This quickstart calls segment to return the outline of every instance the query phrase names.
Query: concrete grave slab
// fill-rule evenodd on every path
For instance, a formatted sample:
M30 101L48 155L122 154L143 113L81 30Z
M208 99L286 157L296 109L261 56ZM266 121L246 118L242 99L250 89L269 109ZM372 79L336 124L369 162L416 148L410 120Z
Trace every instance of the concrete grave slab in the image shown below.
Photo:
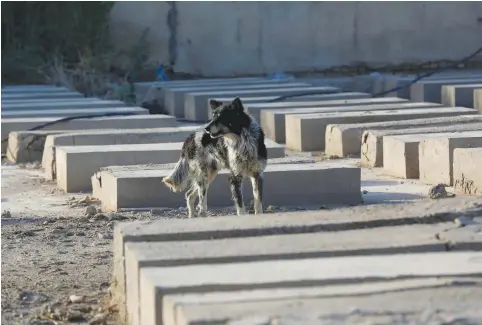
M79 192L92 191L92 183L91 178L101 167L146 164L163 164L176 163L180 156L183 142L172 142L168 143L135 144L100 146L96 145L92 146L56 146L55 162L57 186L66 192ZM265 143L267 149L269 158L280 158L285 156L284 146L278 144L266 138Z
M198 241L138 242L126 243L125 248L125 267L126 291L125 296L127 300L128 323L132 325L140 324L136 316L139 312L139 274L141 269L147 267L166 267L192 265L259 261L293 259L300 258L368 255L389 255L387 254L445 251L446 247L445 243L435 238L435 234L443 232L448 229L456 227L453 223L444 223L435 225L417 225L356 230L323 233L282 235ZM466 250L478 247L482 248L482 238L477 239L474 230L472 236L468 232L463 234L457 233L457 250ZM168 304L171 309L173 303L187 302L188 296L172 297L164 305ZM297 296L302 292L306 294L306 290L299 289L291 293ZM197 303L206 303L207 299L199 297ZM250 298L248 293L244 298L248 300L255 298L252 292ZM263 298L282 298L276 294L270 297L266 296ZM389 243L384 239L388 237L392 239ZM286 292L284 298L290 295Z
M333 112L359 112L385 110L422 109L442 107L440 104L426 103L412 103L402 99L388 98L381 98L377 99L343 100L344 101L335 100L320 104L316 107L302 108L296 108L277 110L266 109L262 111L261 124L267 135L272 136L273 134L277 142L284 143L286 140L286 132L285 128L287 115L296 115Z
M450 132L433 139L426 139L420 142L419 149L420 179L423 183L436 185L441 183L449 186L453 185L453 150L456 148L465 148L482 147L482 130L469 132L451 133Z
M172 89L184 87L199 86L229 85L244 84L250 84L267 82L290 83L295 82L307 83L314 86L327 86L348 88L346 87L352 83L349 77L312 77L273 79L262 77L254 77L252 78L235 78L219 79L215 78L191 80L174 80L167 82L140 82L135 84L136 92L141 99L141 101L151 100L155 98L161 103L164 103L165 98L162 92L163 89ZM268 99L260 99L263 101ZM315 99L316 95L312 97Z
M442 87L445 85L454 85L475 84L482 83L482 75L474 77L469 77L462 79L450 79L428 80L422 80L410 86L410 99L413 101L427 101L441 103L442 101Z
M14 102L2 102L2 115L6 112L10 112L33 111L37 110L41 111L50 110L59 110L63 109L70 110L82 110L88 108L109 108L126 106L124 102L115 100L102 100L96 99L70 100L66 99L61 101L57 100L22 101Z
M207 103L209 98L239 96L242 100L247 97L252 97L267 96L271 95L280 96L292 95L304 93L309 94L325 94L338 93L340 92L339 88L331 87L316 87L306 86L302 87L298 86L289 87L260 90L226 91L198 92L185 94L185 110L184 115L186 119L194 121L206 121L209 119L208 110L210 110Z
M343 157L353 154L360 154L360 144L364 138L363 133L368 130L372 131L383 130L394 130L433 126L433 127L446 125L463 124L482 123L482 115L464 115L460 116L455 116L409 120L403 121L392 121L365 123L347 124L337 124L327 125L325 137L325 153L332 156ZM383 148L379 151L382 152Z
M327 102L339 101L344 100L349 101L359 99L365 99L370 98L370 94L362 93L349 92L347 93L343 93L329 94L325 95L318 100L308 101L285 101L269 103L256 102L252 103L247 103L243 102L245 108L256 120L260 121L260 115L262 110L280 109L284 109L308 107L315 107L320 104L324 104ZM212 110L209 110L209 118L212 119Z
M409 179L419 178L421 176L420 163L420 152L419 147L420 143L428 139L446 137L452 135L454 136L459 135L461 136L467 133L462 131L462 132L447 133L445 132L437 133L401 135L385 136L383 140L383 164L384 170L392 176ZM467 132L474 136L480 135L482 131ZM443 164L443 161L438 161L437 164Z
M481 171L482 161L482 148L455 148L453 154L453 183L455 192L467 195L482 195L482 175Z
M296 115L297 114L285 116L286 148L298 151L305 151L324 150L326 127L330 124L335 124L366 123L371 122L394 121L449 116L470 115L474 114L474 110L469 108L455 108L410 109L377 111L353 112L339 112L312 114Z
M447 85L442 87L442 103L446 106L458 106L469 107L474 108L474 89L482 89L482 83L478 84L458 85Z
M270 89L306 86L311 86L310 84L298 82L281 82L277 80L268 80L264 81L254 81L241 83L231 84L197 85L182 87L165 88L161 90L163 94L164 102L164 106L169 114L179 117L184 117L184 110L185 94L190 93L217 91L230 91L255 90Z
M168 88L173 88L190 86L199 85L209 85L233 83L254 82L259 82L269 80L268 78L260 77L248 77L244 78L212 78L184 80L178 80L147 82L141 82L135 83L135 90L137 95L141 98L141 102L149 101L155 98L160 102L158 103L164 103L164 99L163 95L162 90Z
M61 134L69 132L65 130L53 130L49 131L40 131L18 132L10 132L8 139L8 146L6 150L6 156L8 161L14 163L24 163L28 162L41 161L46 137L49 135Z
M368 97L357 99L345 98L341 95L333 94L331 99L327 98L323 101L318 102L318 104L309 105L292 105L289 103L284 103L285 105L277 105L279 106L272 105L272 107L267 107L263 104L248 104L246 108L258 121L261 121L261 114L264 112L269 112L276 111L277 114L283 113L288 114L295 112L303 113L304 112L309 113L318 112L318 109L322 108L331 109L334 107L341 109L340 107L359 106L364 102L368 105L388 104L393 103L401 104L407 102L403 99L395 98L391 100L390 99L374 100ZM429 107L431 103L406 103L415 106L421 105L425 107ZM278 120L278 125L283 124L284 126L284 119ZM353 105L349 104L353 103Z
M174 294L205 293L216 291L236 291L253 289L282 288L301 286L307 282L320 285L340 284L352 281L359 283L375 278L382 280L407 277L414 278L444 276L460 276L481 275L481 266L479 261L482 257L482 252L439 252L435 253L407 254L399 254L388 256L364 256L303 259L279 261L270 261L209 265L197 265L174 267L154 267L140 269L140 303L143 307L140 311L140 323L144 325L164 324L163 304L165 296Z
M100 183L97 179L102 176L102 172L117 173L136 172L140 170L161 170L159 169L172 170L175 166L175 164L143 164L127 166L114 166L102 167L92 178L92 190L94 197L95 197L102 201L103 199L103 191ZM269 160L269 164L300 164L304 163L307 164L316 162L315 160L305 157L293 157L287 156L283 158L274 158ZM127 208L122 210L135 210L138 208ZM140 209L146 209L145 207ZM148 210L151 208L147 208Z
M432 137L440 135L444 133L426 134L420 134L399 135L383 136L383 166L385 171L391 176L407 179L419 179L419 153L418 148L419 144L424 138L432 136Z
M383 91L383 83L387 75L381 74L376 76L370 75L358 75L351 77L352 83L350 89L355 91L366 92L372 95ZM395 94L393 97L397 97Z
M451 210L451 205L444 202L438 203L436 210L433 206L433 202L419 202L405 207L401 213L376 215L367 219L367 215L362 213L357 209L306 211L297 212L294 219L294 213L286 213L265 214L262 219L255 215L247 215L242 218L235 216L195 219L162 219L154 220L116 223L114 227L114 247L112 291L113 298L121 310L121 314L126 314L123 310L125 303L125 244L132 242L162 242L215 240L233 238L281 235L322 232L326 234L332 231L345 231L408 223L431 223L432 214L437 215L441 213L446 216L445 221L449 222L460 216L460 211ZM449 240L462 241L452 236L453 231L441 233L441 241ZM104 170L132 170L131 166L124 167L109 167ZM168 165L160 165L156 166L145 166L142 168L154 170L164 168ZM432 206L430 215L425 213L428 204ZM466 227L457 230L469 231ZM454 212L448 216L446 211Z
M397 135L422 134L452 132L477 131L482 131L482 120L477 123L453 124L431 127L425 126L427 127L418 127L394 130L379 130L375 131L369 130L365 131L362 136L361 149L361 162L362 166L371 168L376 167L383 167L383 138L386 136Z
M383 79L383 91L391 90L397 88L401 88L394 91L387 93L386 96L392 97L398 97L408 99L410 99L410 86L413 81L419 76L415 75L405 75L401 76L393 75L385 75ZM464 79L478 77L482 76L482 72L480 70L468 71L462 71L458 71L444 72L429 76L423 79L424 81L431 80L438 80L442 79L445 80L449 79L451 80Z
M329 96L333 96L338 94L337 92L332 94L325 94L311 95L295 97L284 98L284 100L272 102L275 103L299 102L325 100ZM260 104L267 103L276 99L281 96L258 96L256 97L244 97L242 100L243 104L254 103ZM216 97L212 99L214 99L223 102L229 102L234 100L235 96L228 97ZM347 93L339 93L340 96L341 94L346 94ZM209 103L209 99L205 102ZM209 116L212 117L212 115Z
M264 206L274 205L289 206L335 204L357 204L361 203L360 184L360 169L348 165L328 163L321 164L271 164L266 168L264 182ZM176 207L185 205L184 195L171 192L160 180L170 173L170 169L156 170L142 170L114 171L101 171L92 177L93 190L99 187L93 183L102 182L100 196L94 192L95 197L101 196L103 211L116 211L123 208L158 207ZM228 171L222 170L210 185L208 199L208 207L220 207L233 205L228 183ZM243 187L244 202L248 202L252 197L252 191L246 180Z
M33 93L44 92L42 93L51 92L72 92L71 90L65 87L59 87L52 85L23 85L19 86L7 86L1 89L1 94L22 93Z
M2 93L1 98L2 103L9 101L19 101L35 99L51 99L49 100L58 99L77 99L86 98L83 94L76 92L70 92L60 91L58 92L43 92L31 93L33 92L25 93Z
M6 111L2 111L1 114L2 120L5 118L26 118L31 117L35 118L48 117L61 117L80 116L99 115L103 114L116 113L141 114L145 115L149 114L149 110L139 107L106 107L102 108L94 108L72 109L56 109L34 110Z
M189 134L199 129L200 126L190 126L182 126L169 128L145 129L113 130L103 130L97 131L93 130L89 132L80 132L57 135L48 135L45 141L44 152L42 158L42 166L45 171L43 176L47 179L56 179L55 170L55 147L62 146L78 146L93 145L100 146L126 144L141 144L156 143L179 142L183 142Z
M159 128L160 127L171 127L180 125L174 117L165 115L139 115L119 116L78 119L56 123L44 126L40 131L25 131L52 122L58 121L62 117L25 118L3 118L1 121L1 132L2 140L7 138L11 132L18 131L14 137L14 142L10 148L10 151L15 152L24 148L18 144L31 136L36 136L36 142L40 145L38 146L43 152L43 144L38 143L38 141L44 141L42 136L47 135L49 130L60 130L64 131L71 130L113 129ZM7 147L5 140L2 144L2 153L4 153Z
M163 313L166 317L163 324L168 325L172 314L176 325L213 324L268 324L275 319L277 323L297 325L328 324L396 324L401 323L416 324L422 319L463 319L463 322L476 324L482 321L482 314L476 302L482 299L480 279L476 277L467 278L449 277L429 277L421 279L413 279L382 281L373 283L334 285L326 285L309 288L243 290L232 292L214 292L198 294L177 294L164 296L165 300L176 304L164 305ZM280 299L269 298L269 294ZM194 300L199 299L199 304Z
M43 104L57 103L64 104L65 102L74 103L79 103L83 104L88 103L101 103L105 101L98 98L88 97L90 98L80 97L76 97L74 98L37 98L15 99L8 99L2 98L2 105L6 105L15 104L13 105L21 104L22 106L36 104L36 103ZM64 95L69 93L60 93ZM118 102L120 101L115 101Z
M481 114L482 114L482 90L480 89L476 89L478 90L474 90L474 95L473 93L474 98L473 100L474 104L474 108Z

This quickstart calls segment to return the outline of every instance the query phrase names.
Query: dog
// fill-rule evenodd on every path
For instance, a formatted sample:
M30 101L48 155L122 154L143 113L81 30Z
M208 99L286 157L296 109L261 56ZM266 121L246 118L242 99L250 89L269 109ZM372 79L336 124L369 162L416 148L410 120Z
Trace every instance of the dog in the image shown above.
M231 103L225 103L211 99L209 105L213 112L213 116L204 129L196 132L187 137L183 144L180 157L176 165L169 175L163 178L162 182L174 192L179 192L188 189L185 195L189 217L193 217L197 211L198 217L205 217L207 212L207 195L210 184L221 169L230 169L229 181L231 192L238 216L246 213L242 193L242 183L245 177L249 177L251 181L253 190L255 215L263 213L263 177L268 161L267 150L264 142L265 136L263 130L255 119L245 111L240 98L236 97ZM197 193L199 201L196 212L193 208Z

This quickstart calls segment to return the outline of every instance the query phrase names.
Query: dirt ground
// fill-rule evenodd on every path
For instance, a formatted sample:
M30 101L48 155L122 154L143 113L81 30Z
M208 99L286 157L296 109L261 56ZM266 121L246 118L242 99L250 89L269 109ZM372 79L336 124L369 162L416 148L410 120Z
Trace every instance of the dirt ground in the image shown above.
M56 189L54 183L44 181L38 169L2 164L2 202L1 237L2 287L1 294L2 324L116 324L116 306L109 306L109 288L111 277L112 247L112 232L115 221L186 217L185 208L137 213L132 212L85 215L86 208L97 203L89 201L85 194L67 195ZM419 209L421 217L447 210L455 211L482 205L482 198L457 197L434 201L426 198L427 187L416 182L405 182L378 175L367 169L364 173L363 191L366 205L338 209L341 215L348 209L375 219L387 214L400 214L409 209ZM234 208L211 210L211 215L234 214ZM382 204L390 201L409 202L404 204ZM373 205L367 203L383 203Z

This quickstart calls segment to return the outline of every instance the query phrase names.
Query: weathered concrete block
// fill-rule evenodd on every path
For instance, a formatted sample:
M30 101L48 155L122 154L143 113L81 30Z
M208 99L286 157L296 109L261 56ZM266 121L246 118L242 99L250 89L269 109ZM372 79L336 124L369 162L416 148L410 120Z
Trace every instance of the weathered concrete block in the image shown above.
M22 85L20 86L7 86L1 89L1 94L14 94L29 93L33 93L64 92L73 92L67 88L63 87L59 87L51 85Z
M418 134L414 135L387 136L383 138L383 165L386 172L392 176L408 179L414 179L419 177L418 146L420 139L423 135Z
M114 166L102 167L92 178L92 188L93 196L97 198L102 201L103 200L102 189L100 182L98 182L98 178L101 176L103 171L109 172L114 174L119 173L136 172L140 170L157 170L164 169L169 171L173 169L176 165L171 163L172 164L144 164L128 166ZM286 157L282 158L274 158L269 160L269 164L284 164L315 163L315 160L305 157ZM127 208L128 210L133 208Z
M482 83L479 84L459 85L448 85L442 86L442 104L444 105L454 107L452 106L474 107L474 89L482 89Z
M449 136L457 137L467 134L475 136L481 133L481 131L474 131L470 132L459 132L449 133L445 132L437 133L415 134L401 135L385 136L383 140L383 168L392 176L409 179L421 178L420 155L421 152L419 148L420 143L426 140L433 139L443 139ZM437 164L445 164L441 161L437 161Z
M274 136L272 139L277 138L276 142L284 143L286 140L285 124L286 126L286 115L296 115L333 112L349 112L368 111L405 109L432 108L441 107L441 104L425 103L410 103L403 99L393 98L378 98L376 99L344 100L337 100L329 101L320 104L316 107L302 108L296 108L277 110L265 109L262 111L261 124L266 133L269 137Z
M281 80L255 80L251 81L233 83L202 85L201 84L183 87L171 87L162 89L164 101L164 106L169 114L174 115L177 117L184 117L184 97L186 93L217 91L232 91L269 89L290 87L294 85L298 86L309 85L305 83L298 83Z
M53 104L57 103L64 104L67 102L75 104L76 103L80 103L84 105L87 103L101 103L105 101L98 98L87 98L83 97L79 98L75 98L37 98L15 99L8 99L2 98L2 104L22 104L22 106L35 104L36 103L42 104L41 107L45 104ZM71 93L60 93L64 95Z
M391 90L396 88L400 88L386 94L386 96L393 97L398 97L408 99L410 99L410 86L411 82L417 78L417 75L406 75L402 76L392 75L384 76L383 85L383 91ZM449 79L452 80L472 78L476 77L480 77L480 73L472 73L464 71L453 71L451 72L444 72L427 77L423 79L423 81L434 80L445 80Z
M386 136L396 135L421 134L440 133L447 132L458 132L482 130L482 118L478 123L452 124L430 127L416 127L403 129L387 130L367 130L362 134L361 151L361 162L362 166L371 168L376 167L383 167L383 138Z
M386 91L398 88L401 88L387 93L386 96L391 97L397 97L405 99L410 99L410 88L406 86L417 77L415 76L386 76L383 81L382 91Z
M196 265L177 267L162 267L142 268L140 274L140 303L143 307L140 313L140 323L144 325L151 325L164 324L163 305L166 295L196 293L200 294L214 291L234 291L249 290L255 287L262 289L273 288L273 283L276 283L276 288L294 287L296 283L301 284L310 281L327 284L342 283L351 280L363 281L370 278L377 278L386 280L403 277L452 276L466 276L480 273L480 265L473 261L482 258L482 252L440 252L438 253L402 254L387 256L364 256L348 257L314 258L301 260L269 261L211 265Z
M455 148L453 154L453 181L455 192L467 195L482 195L482 174L481 170L482 162L482 148Z
M96 145L101 146L121 144L141 144L156 143L179 142L183 142L187 136L199 128L199 126L179 126L181 127L169 128L147 129L111 130L107 130L71 133L56 135L48 135L45 141L44 152L42 158L42 166L45 171L44 176L48 179L56 179L55 170L56 172L55 161L55 147L60 146L75 146Z
M445 133L435 133L431 134L415 134L401 135L383 136L383 166L385 171L392 176L407 179L415 179L419 178L419 143L427 138L441 136Z
M142 269L148 267L171 267L176 266L220 264L243 262L278 260L304 258L311 256L322 257L387 254L445 251L446 247L445 242L435 238L434 234L444 232L452 223L444 223L433 225L419 225L343 231L308 234L277 235L246 238L234 238L210 240L153 242L127 242L124 247L125 260L125 274L118 274L126 280L125 293L121 293L126 299L128 323L132 325L140 325L139 315L140 307L138 303L141 298L139 294L139 274ZM482 247L482 239L468 238L468 233L458 237L456 249L466 250L470 247ZM173 308L172 303L186 302L188 298L184 295L180 297L168 297L169 301L164 303L164 310ZM296 290L292 295L297 296L302 293L307 294L306 290ZM207 299L197 297L196 303L206 303ZM264 298L280 298L276 293L271 292L274 296ZM244 299L249 299L249 294L243 294ZM289 292L284 292L283 297L290 296ZM386 238L392 239L387 243Z
M2 102L2 116L4 112L15 111L15 112L22 111L33 111L37 110L41 111L48 110L59 110L63 109L70 110L81 110L85 109L122 107L126 105L122 101L112 100L86 99L79 100L40 100L32 100L13 102Z
M482 131L473 131L471 132L448 133L433 139L426 139L420 142L419 149L420 179L423 183L436 185L441 183L449 186L453 185L453 150L456 148L465 148L482 147Z
M141 82L135 83L135 91L138 97L140 102L149 101L153 99L157 99L161 104L164 103L164 99L162 90L169 88L175 88L192 86L199 85L211 85L222 84L237 82L244 82L261 81L268 80L267 78L257 77L249 77L245 78L215 78L203 79L181 80L173 80L165 82L164 81L146 82Z
M336 95L337 93L331 94L324 94L310 95L297 97L293 97L285 98L281 101L273 102L274 103L298 102L313 101L325 100L327 95ZM262 104L263 103L267 103L280 97L275 95L276 96L270 96L245 97L243 97L243 104L254 103ZM223 102L229 102L233 100L237 96L231 96L229 97L214 97L213 99ZM208 105L211 98L206 101ZM346 94L345 92L340 94ZM209 116L212 117L212 115Z
M410 86L410 99L413 101L428 101L432 102L441 103L442 101L442 86L447 85L455 85L474 84L482 82L482 76L477 76L475 77L469 77L462 79L450 79L428 80L422 80Z
M60 146L56 147L55 161L56 171L57 186L61 189L67 192L71 192L92 191L92 186L91 177L102 167L147 164L163 164L176 163L179 158L183 142L171 142L169 143L133 144L123 145L95 146ZM278 158L286 156L284 147L268 139L265 142L268 152L268 158Z
M364 92L368 93L372 95L383 91L383 87L384 81L389 76L385 75L379 75L375 76L371 75L359 75L351 77L352 83L350 89L353 89L355 91Z
M120 114L124 113L135 114L149 114L149 111L146 109L138 107L108 107L104 108L96 108L74 109L56 109L34 110L6 111L2 111L1 115L2 119L7 118L24 118L33 117L37 118L46 117L60 117L81 116L98 115L112 113L116 113Z
M379 319L393 325L401 319L413 325L425 317L434 318L464 319L471 323L476 323L481 319L480 310L476 302L481 300L482 296L477 288L478 282L470 282L474 285L459 285L456 278L446 278L426 277L422 278L338 285L322 285L309 288L265 289L249 291L221 292L214 292L199 294L178 294L165 296L164 301L170 301L170 305L164 305L163 314L172 312L177 325L214 324L267 324L274 319L281 324L312 325L322 319L324 323L337 324L341 318L343 323L374 322ZM424 305L430 300L430 308L421 309L420 306ZM356 311L346 306L357 306ZM164 324L169 325L175 323L167 323L169 317Z
M305 151L324 150L326 128L328 124L365 123L371 122L394 121L449 116L468 115L475 114L474 110L469 108L433 108L429 109L414 109L392 110L377 111L355 112L339 112L299 115L287 115L285 118L286 148L299 151Z
M368 227L376 220L389 222L385 225L400 224L404 220L412 218L419 219L428 215L423 213L425 206L420 203L405 207L401 213L393 214L377 214L367 220L367 215L362 213L357 209L309 211L302 211L294 213L285 213L265 214L262 219L255 215L247 215L242 218L235 216L228 216L228 223L226 218L180 219L160 219L156 220L116 223L114 227L112 292L114 301L120 310L123 318L125 314L125 248L127 243L156 242L179 242L210 241L231 238L250 238L250 244L253 238L263 236L283 235L298 234L318 232L323 232L329 242L330 230L336 230L337 240L330 243L330 248L334 249L332 245L334 243L347 250L345 255L355 254L363 252L372 254L365 250L363 245L371 246L370 242L356 240L349 244L342 241L343 236L339 236L341 229L352 229L358 232L360 228ZM199 250L206 254L217 254L211 250L202 249L200 245L194 250L187 249L177 255L175 261L171 259L169 264L173 266L178 262L183 265L215 262L215 260L194 258L190 260L188 254L196 255ZM471 234L466 234L470 227L457 228L457 233L450 232L440 232L440 242L455 241L460 249L470 249L462 243L470 243ZM430 209L431 213L447 213L447 205L439 205L437 209ZM397 247L398 240L395 234L394 241L384 242ZM110 167L106 169L132 169L133 165L128 167ZM167 165L145 166L145 168L158 169ZM413 233L415 247L419 237ZM371 238L386 238L386 236L367 236ZM403 232L408 226L396 227ZM302 243L318 243L318 241L306 241ZM414 246L410 251L419 252ZM479 238L474 245L480 245ZM241 254L237 257L246 260ZM218 245L218 250L225 245ZM283 241L283 243L290 243L293 241ZM332 257L336 252L330 251ZM348 242L352 236L347 236ZM355 251L350 250L353 245ZM263 251L256 252L263 255ZM150 251L144 250L147 255ZM458 212L453 216L459 216Z
M363 133L368 130L370 131L385 130L396 130L400 129L447 125L460 124L482 123L482 116L476 115L462 115L462 116L421 119L417 119L404 121L393 121L366 123L346 124L339 124L327 125L325 137L325 153L333 156L342 157L352 155L360 154L360 143L363 145L364 138ZM384 150L380 148L380 153ZM363 155L367 151L362 151Z
M292 206L307 205L334 204L360 204L360 169L351 166L323 163L325 164L269 164L265 172L264 189L264 202L265 206L272 205ZM115 211L122 208L157 207L176 207L185 205L184 195L171 192L160 180L169 174L171 170L146 170L114 171L103 171L92 177L92 182L97 182L100 176L102 184L102 208L107 211ZM209 188L208 207L214 207L230 206L233 204L228 184L228 170L220 172ZM245 181L243 190L245 203L253 197L251 188Z
M38 161L40 162L42 158L46 136L51 134L53 135L69 132L67 131L55 131L40 131L18 132L10 132L8 139L8 146L6 150L7 161L15 163L22 163Z
M366 99L370 97L370 95L365 93L338 93L334 94L328 94L318 100L314 101L303 101L299 102L295 101L287 102L284 101L271 103L261 103L257 102L253 103L244 103L245 110L247 110L256 120L260 121L260 115L263 110L270 110L274 109L279 110L287 109L300 108L316 107L319 105L324 105L328 102L336 102L344 100L346 101L350 101L358 99ZM209 118L212 119L212 110L209 110Z
M474 90L473 96L474 96L473 100L474 106L473 106L481 115L482 113L482 89L476 89L478 90Z
M208 106L208 99L218 97L235 97L239 96L242 100L247 97L254 97L274 95L281 96L299 94L303 93L324 94L336 93L340 92L339 88L331 87L312 87L307 85L305 86L296 86L259 90L227 91L206 92L202 92L185 94L185 110L184 115L186 119L194 121L205 121L209 120L208 110L211 110Z
M34 99L70 99L85 98L82 93L74 92L70 92L61 91L57 92L53 92L21 93L2 93L1 98L2 102L11 101L20 101Z
M171 127L180 125L174 117L165 115L134 115L130 116L120 116L86 119L78 119L49 125L37 131L22 131L36 127L45 123L49 123L58 120L58 118L38 118L2 119L2 139L8 138L8 151L12 162L27 162L42 157L46 137L50 134L57 134L77 132L90 130L150 128ZM7 142L2 142L2 153L7 152Z

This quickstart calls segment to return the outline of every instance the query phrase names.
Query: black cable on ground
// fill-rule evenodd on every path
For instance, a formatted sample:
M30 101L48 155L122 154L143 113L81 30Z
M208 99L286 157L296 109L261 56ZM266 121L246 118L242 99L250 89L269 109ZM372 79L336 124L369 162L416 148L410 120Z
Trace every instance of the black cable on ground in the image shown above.
M380 92L371 96L373 97L380 97L392 92L398 91L409 87L422 79L423 79L438 73L455 68L461 64L465 63L481 53L482 53L482 47L481 47L468 56L464 58L457 62L445 67L420 75L409 83L405 85L399 86L392 89ZM304 92L306 93L301 93L289 95L281 96L265 102L267 103L278 102L287 99L291 98L308 96L313 95L322 95L327 93L325 92Z
M27 130L21 130L24 131L32 131L39 130L51 125L78 119L86 119L102 117L121 116L125 116L138 115L134 113L129 113L125 112L127 113L112 113L96 114L86 115L72 116L61 118L57 120L45 123L32 128ZM3 138L2 143L8 141L8 136L4 140Z

